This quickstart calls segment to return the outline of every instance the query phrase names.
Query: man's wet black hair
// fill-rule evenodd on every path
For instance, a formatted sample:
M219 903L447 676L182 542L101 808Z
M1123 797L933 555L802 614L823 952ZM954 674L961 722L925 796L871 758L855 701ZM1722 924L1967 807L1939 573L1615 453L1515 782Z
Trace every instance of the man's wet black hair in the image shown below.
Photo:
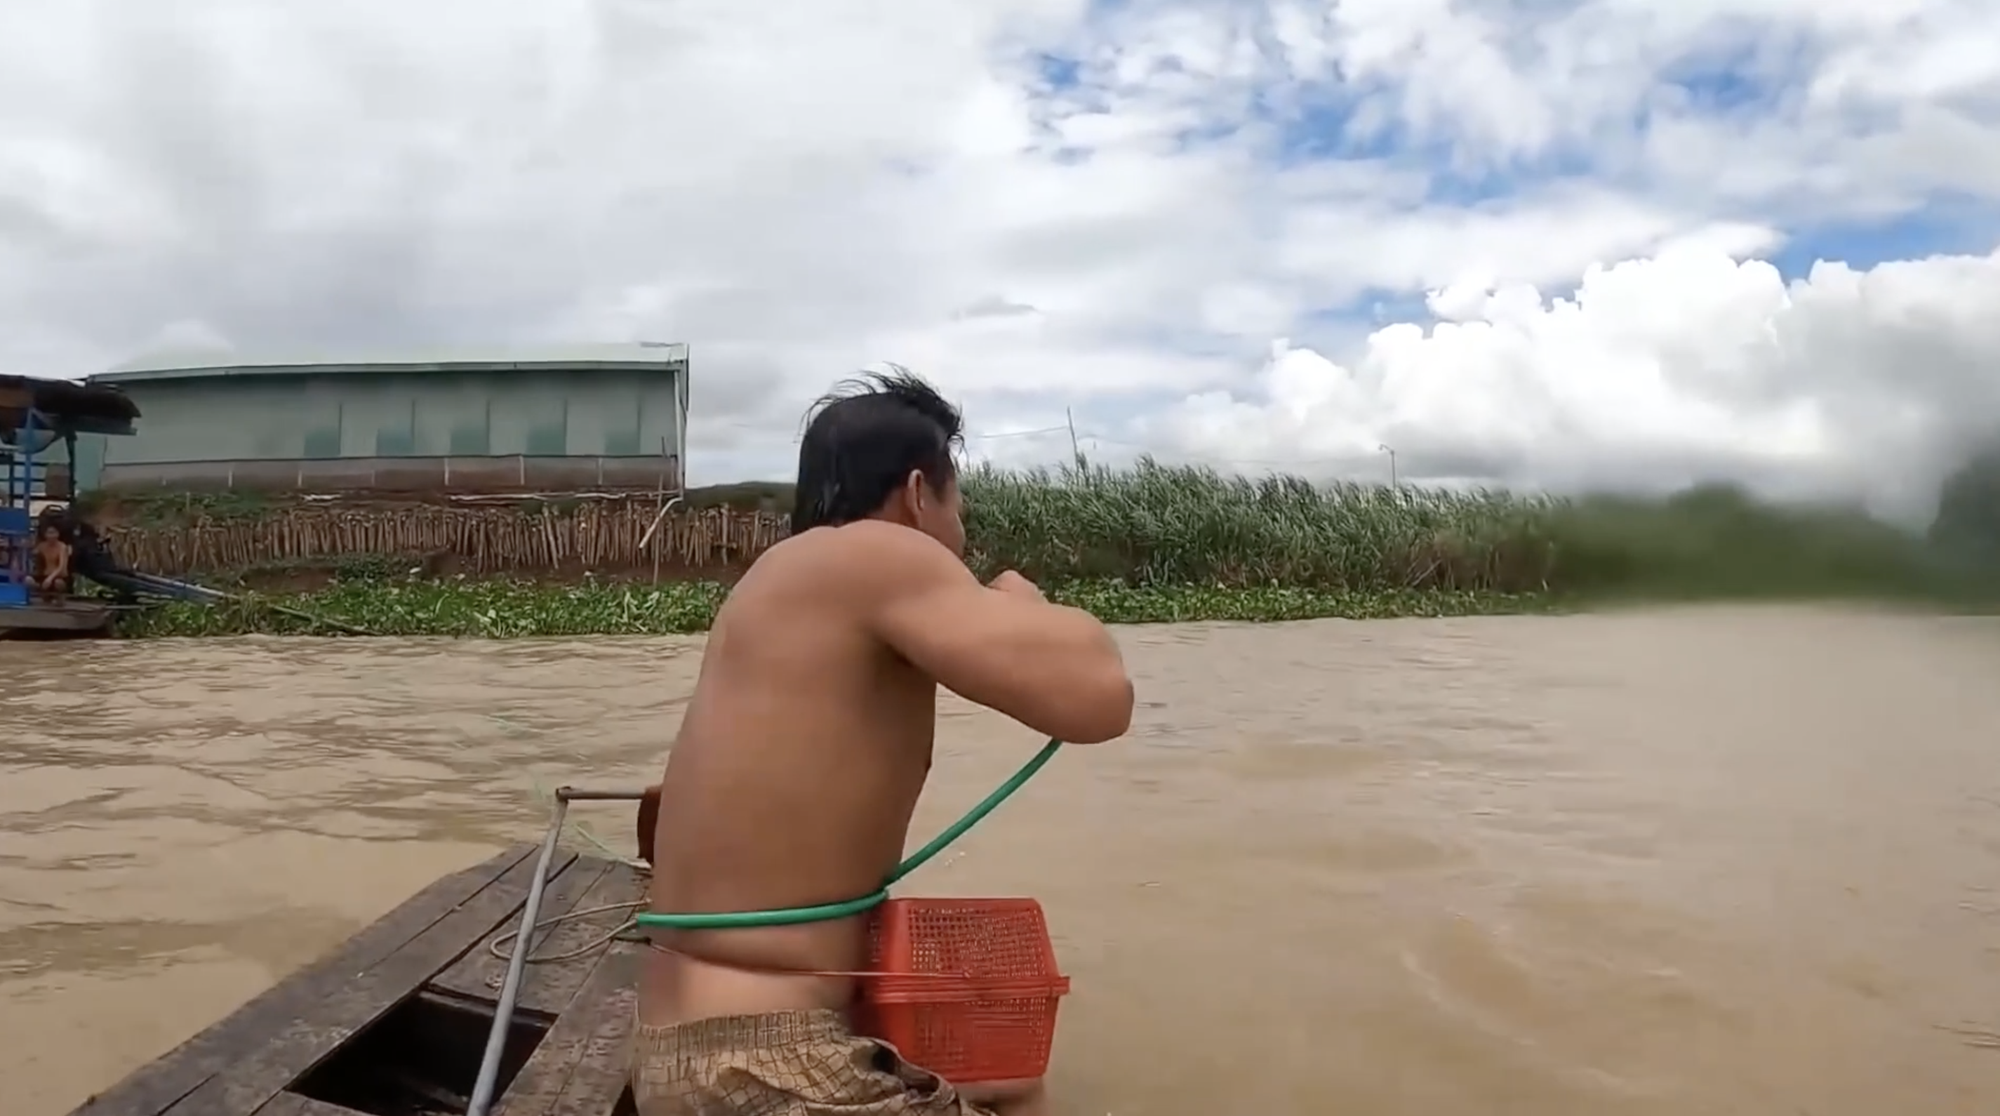
M941 494L957 473L952 451L963 446L963 415L922 378L893 364L886 372L868 374L845 381L814 404L801 440L792 524L793 533L854 522L878 512L914 470L920 472L933 492Z

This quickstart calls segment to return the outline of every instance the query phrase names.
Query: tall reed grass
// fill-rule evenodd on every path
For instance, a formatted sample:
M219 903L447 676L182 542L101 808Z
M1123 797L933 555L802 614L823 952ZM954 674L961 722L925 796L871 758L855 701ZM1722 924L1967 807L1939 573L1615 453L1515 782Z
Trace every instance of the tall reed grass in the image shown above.
M984 467L964 478L970 558L979 569L1016 568L1032 579L1054 582L1113 579L1136 585L1260 586L1281 585L1357 590L1439 589L1523 592L1547 589L1559 554L1547 530L1558 501L1486 491L1463 493L1349 484L1317 485L1298 477L1243 478L1201 468L1164 466L1145 459L1129 470L1083 467L1013 473Z
M1661 499L1598 496L1572 499L1494 491L1310 483L1298 477L1247 478L1144 461L1128 471L1086 467L1020 473L981 468L966 477L968 532L976 566L1013 568L1051 582L1114 579L1131 585L1292 586L1327 590L1496 592L1648 597L1845 596L1964 598L1989 595L1997 578L1954 564L1917 534L1848 508L1772 505L1725 486L1706 486Z

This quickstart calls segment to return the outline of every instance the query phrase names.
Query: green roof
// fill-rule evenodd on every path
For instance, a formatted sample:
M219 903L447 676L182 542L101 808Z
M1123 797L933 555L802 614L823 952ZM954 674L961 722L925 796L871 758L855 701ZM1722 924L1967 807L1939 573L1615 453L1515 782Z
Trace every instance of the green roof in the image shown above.
M681 343L640 342L536 348L482 348L423 350L406 352L333 354L249 354L213 352L158 355L130 361L86 378L92 383L119 383L168 379L301 374L368 374L446 371L463 372L502 372L559 368L686 372L689 346Z

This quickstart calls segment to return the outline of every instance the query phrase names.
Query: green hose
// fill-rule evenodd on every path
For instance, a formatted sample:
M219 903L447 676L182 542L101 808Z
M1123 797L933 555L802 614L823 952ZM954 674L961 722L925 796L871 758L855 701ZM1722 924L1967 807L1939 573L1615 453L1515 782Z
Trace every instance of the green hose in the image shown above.
M952 825L897 866L875 893L839 903L761 911L681 914L641 913L634 918L639 927L689 930L775 927L841 919L869 911L888 899L889 888L916 870L977 824L1033 777L1062 748L1062 742L1053 738L1028 763Z

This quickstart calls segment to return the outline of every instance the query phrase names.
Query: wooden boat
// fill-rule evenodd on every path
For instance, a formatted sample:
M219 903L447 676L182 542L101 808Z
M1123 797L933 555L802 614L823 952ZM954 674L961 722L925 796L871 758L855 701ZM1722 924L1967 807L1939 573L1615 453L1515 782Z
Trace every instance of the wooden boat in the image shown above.
M131 435L140 412L123 392L111 387L13 375L0 375L0 638L55 638L101 634L109 629L114 614L103 602L75 599L44 601L31 594L27 585L28 559L51 503L46 497L74 488L67 469L77 459L76 440L80 434ZM63 475L59 481L40 457L58 441L67 447Z
M524 845L436 882L352 938L335 953L284 980L225 1019L86 1102L70 1116L459 1116L468 1111L494 1020L504 1011L508 1018L492 1093L491 1116L635 1116L626 1082L638 960L644 945L625 925L644 897L646 876L621 861L554 850L553 838L542 846ZM507 961L525 909L535 905L535 924L574 914L538 936L518 981L516 1002L506 1011ZM536 867L548 855L548 881L535 904L529 903Z
M59 599L16 602L0 600L0 638L38 639L102 636L110 633L115 612L106 602L86 598Z

